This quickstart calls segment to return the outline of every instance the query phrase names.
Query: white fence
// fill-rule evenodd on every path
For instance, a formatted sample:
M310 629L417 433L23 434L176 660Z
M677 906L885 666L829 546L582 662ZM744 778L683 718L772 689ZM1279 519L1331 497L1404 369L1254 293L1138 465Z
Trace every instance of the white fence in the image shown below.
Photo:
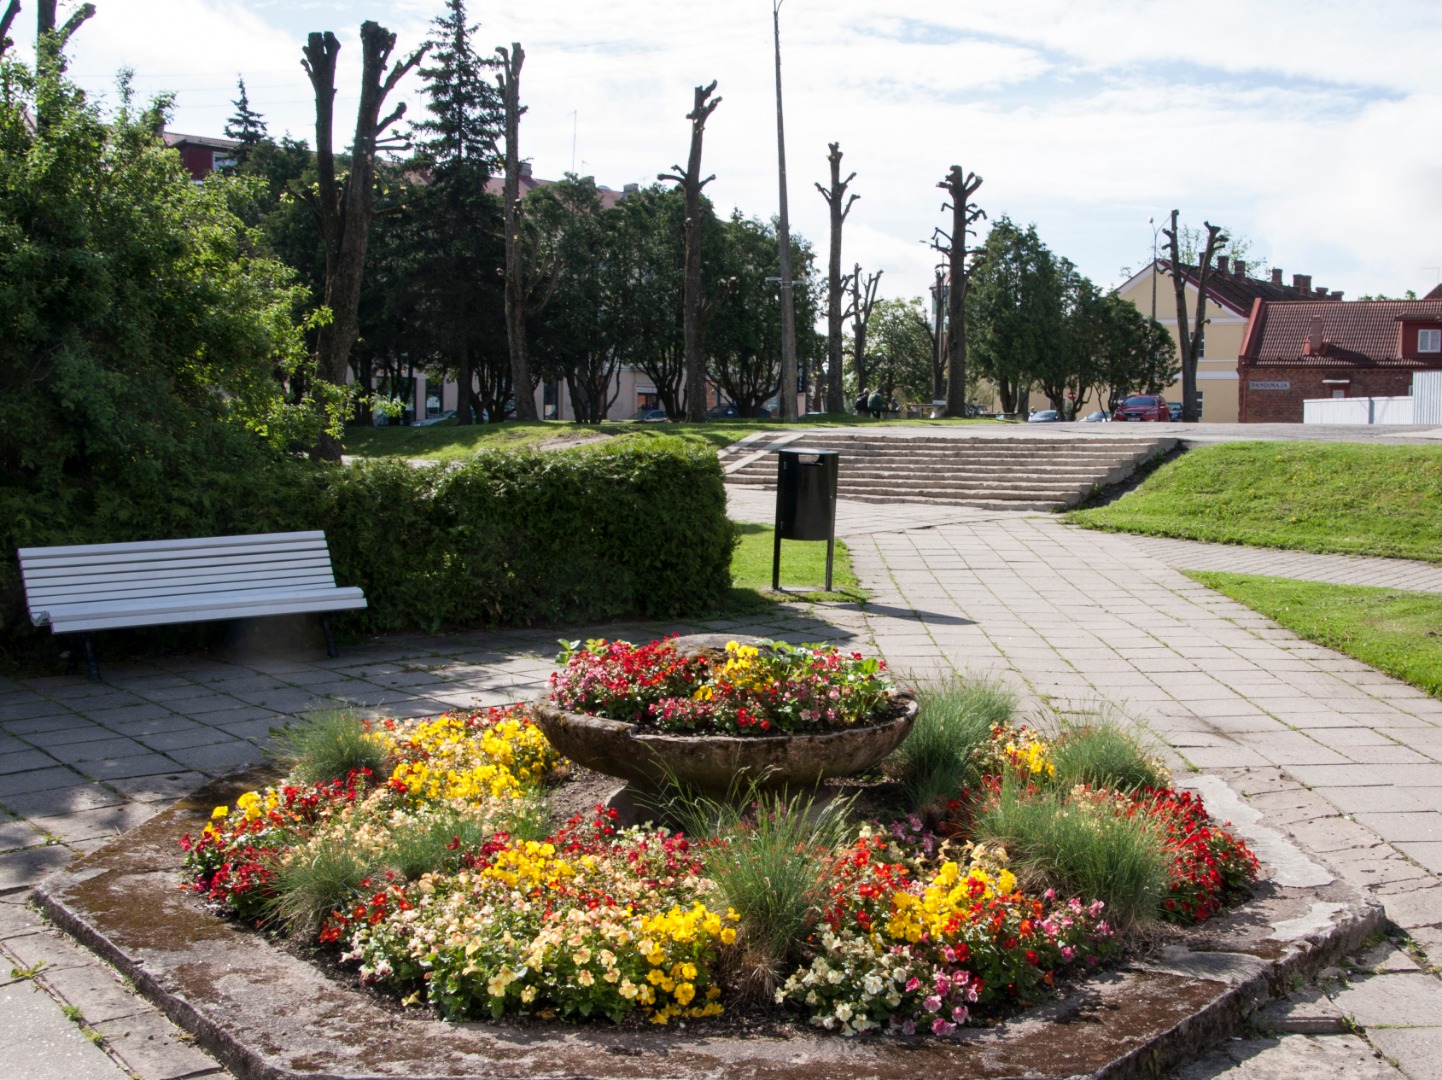
M1413 378L1413 415L1412 422L1416 424L1435 424L1442 425L1442 371L1416 372Z
M1413 397L1359 397L1304 400L1304 424L1357 425L1384 424L1410 424L1414 422Z

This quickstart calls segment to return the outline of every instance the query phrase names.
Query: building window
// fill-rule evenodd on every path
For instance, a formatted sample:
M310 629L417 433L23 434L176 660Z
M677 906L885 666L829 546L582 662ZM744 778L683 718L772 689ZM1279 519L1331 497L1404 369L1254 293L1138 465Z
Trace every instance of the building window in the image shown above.
M1435 353L1442 352L1442 329L1420 329L1418 333L1418 353Z

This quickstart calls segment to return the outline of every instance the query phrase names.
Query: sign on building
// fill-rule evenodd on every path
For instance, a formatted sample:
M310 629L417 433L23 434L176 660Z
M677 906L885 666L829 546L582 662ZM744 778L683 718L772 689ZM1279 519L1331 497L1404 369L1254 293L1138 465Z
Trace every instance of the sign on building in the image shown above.
M1290 381L1286 380L1255 380L1249 382L1249 389L1255 391L1287 391L1291 390Z

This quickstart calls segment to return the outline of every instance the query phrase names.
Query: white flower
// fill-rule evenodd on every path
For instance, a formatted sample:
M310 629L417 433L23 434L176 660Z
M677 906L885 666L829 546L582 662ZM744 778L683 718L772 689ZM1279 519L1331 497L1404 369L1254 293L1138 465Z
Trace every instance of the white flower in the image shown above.
M853 1013L853 1009L849 1003L841 1002L836 1006L835 1013L836 1018L844 1023L850 1020Z
M866 993L870 995L877 995L881 993L884 987L884 982L877 974L871 973L866 976L863 981L863 986Z

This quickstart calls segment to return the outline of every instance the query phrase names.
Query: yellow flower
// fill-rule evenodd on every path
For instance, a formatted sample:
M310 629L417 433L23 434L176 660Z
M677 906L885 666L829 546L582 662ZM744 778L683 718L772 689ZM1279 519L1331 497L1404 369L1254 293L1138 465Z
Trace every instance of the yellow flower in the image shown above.
M227 817L229 813L229 807L222 805L214 808L211 817L212 820L218 820Z
M679 1004L684 1006L689 1004L693 999L695 995L695 988L693 984L689 982L684 982L676 986L674 995L675 999Z

